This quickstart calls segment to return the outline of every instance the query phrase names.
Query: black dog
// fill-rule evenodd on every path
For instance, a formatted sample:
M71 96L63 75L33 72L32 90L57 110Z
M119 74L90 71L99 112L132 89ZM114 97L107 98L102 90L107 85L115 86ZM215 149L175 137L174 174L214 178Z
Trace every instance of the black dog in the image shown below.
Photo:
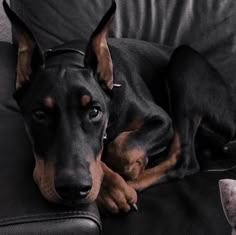
M68 204L81 203L88 203L97 200L101 208L105 208L112 212L129 211L131 203L136 203L137 197L136 191L145 189L151 185L173 177L181 177L198 171L199 166L195 156L194 145L194 138L198 127L201 121L210 122L212 127L216 127L230 139L234 134L233 98L229 89L223 80L199 54L187 47L182 47L176 50L169 63L167 79L160 75L168 62L168 56L164 62L159 63L159 49L150 43L114 40L110 40L108 45L106 38L116 7L114 2L101 21L88 42L75 41L64 44L56 48L43 52L32 33L8 6L4 0L5 11L18 32L18 54L16 88L15 97L21 109L32 143L36 161L34 172L34 178L45 198L51 201ZM165 159L153 167L147 167L149 160L163 152L168 147L169 151ZM173 129L171 119L173 119Z

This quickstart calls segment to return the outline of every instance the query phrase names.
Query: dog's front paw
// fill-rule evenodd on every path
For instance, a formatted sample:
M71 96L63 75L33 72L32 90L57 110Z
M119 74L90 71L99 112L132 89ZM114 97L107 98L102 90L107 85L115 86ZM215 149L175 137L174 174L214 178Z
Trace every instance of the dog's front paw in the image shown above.
M109 212L111 213L126 212L130 211L131 207L131 205L136 203L137 201L137 194L135 190L127 184L121 176L115 173L111 175L113 176L108 177L104 177L104 178L97 201L97 205L98 205L100 211L104 213Z
M187 154L183 151L179 156L179 159L177 163L167 174L170 178L177 178L181 179L185 177L186 176L192 175L196 173L200 170L200 167L198 163L193 155Z
M199 165L195 155L195 152L190 144L181 144L179 135L176 132L175 135L171 145L170 148L168 155L168 159L170 160L172 166L168 172L167 171L167 176L171 178L180 178L180 179L184 177L195 173L199 171Z

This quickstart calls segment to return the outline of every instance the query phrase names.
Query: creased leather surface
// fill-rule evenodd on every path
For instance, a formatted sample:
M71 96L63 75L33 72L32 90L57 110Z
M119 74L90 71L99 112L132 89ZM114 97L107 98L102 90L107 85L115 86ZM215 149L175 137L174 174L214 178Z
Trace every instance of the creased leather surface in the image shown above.
M0 234L7 235L68 235L76 234L83 235L95 235L99 234L99 230L95 223L94 222L87 219L81 218L74 219L66 218L67 219L56 220L52 220L44 221L43 223L35 222L29 223L27 224L23 223L7 226L1 227L0 230Z
M11 42L11 28L10 23L6 16L4 11L3 10L2 4L0 4L0 40L7 41Z
M230 44L234 43L232 50L235 50L236 2L233 0L209 0L205 1L183 0L132 0L128 1L124 0L116 0L117 4L117 11L110 35L113 37L125 37L145 40L173 46L186 43L186 44L199 43L201 44L208 43L205 48L211 44L220 46L224 37ZM105 12L110 7L111 0L99 0L89 1L85 0L75 1L77 0L70 1L69 5L67 1L59 0L32 1L30 0L11 0L13 8L31 24L33 29L40 37L44 46L47 47L59 42L79 38L88 38Z
M0 133L0 183L1 190L0 197L0 234L9 235L43 234L47 235L64 234L71 234L75 233L96 235L100 233L100 218L96 206L93 204L86 206L81 206L77 208L71 208L55 205L46 201L41 195L33 180L32 174L34 165L34 158L31 151L31 146L27 137L21 115L18 110L12 96L15 84L15 62L16 54L13 46L8 43L1 42L0 45Z
M236 74L236 0L208 0L204 1L190 0L117 0L117 10L115 18L110 31L110 36L120 38L132 38L150 41L169 46L175 47L181 44L188 44L203 54L220 72L227 79ZM76 39L88 39L94 29L105 12L110 7L111 0L95 0L91 1L83 0L71 0L69 5L68 1L60 0L46 0L42 1L22 0L11 0L12 7L17 11L20 16L24 18L39 39L43 48L47 48L52 47L65 41Z

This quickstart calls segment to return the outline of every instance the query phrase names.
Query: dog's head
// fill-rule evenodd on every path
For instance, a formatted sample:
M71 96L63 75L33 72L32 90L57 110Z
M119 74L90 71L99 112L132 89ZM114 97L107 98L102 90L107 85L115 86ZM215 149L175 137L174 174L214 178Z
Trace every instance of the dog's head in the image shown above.
M113 86L113 71L112 62L106 39L107 33L115 12L116 6L114 2L90 38L85 54L75 47L76 43L62 45L55 49L43 53L33 34L25 24L9 7L4 0L3 4L6 13L17 31L17 41L18 51L16 85L15 97L21 109L32 144L36 162L34 173L34 178L45 198L51 201L69 204L82 202L86 203L94 201L98 194L103 174L100 164L100 160L103 148L103 139L108 121L110 99L109 94Z

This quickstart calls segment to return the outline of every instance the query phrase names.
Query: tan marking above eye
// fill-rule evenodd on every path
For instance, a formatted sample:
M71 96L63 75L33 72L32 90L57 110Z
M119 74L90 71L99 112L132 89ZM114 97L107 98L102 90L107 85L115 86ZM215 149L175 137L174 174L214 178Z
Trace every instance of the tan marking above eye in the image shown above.
M81 98L81 104L84 108L85 107L91 102L91 97L88 95L83 95Z
M45 103L46 107L49 107L47 108L52 109L54 106L55 102L53 98L48 96L48 97L45 98Z

